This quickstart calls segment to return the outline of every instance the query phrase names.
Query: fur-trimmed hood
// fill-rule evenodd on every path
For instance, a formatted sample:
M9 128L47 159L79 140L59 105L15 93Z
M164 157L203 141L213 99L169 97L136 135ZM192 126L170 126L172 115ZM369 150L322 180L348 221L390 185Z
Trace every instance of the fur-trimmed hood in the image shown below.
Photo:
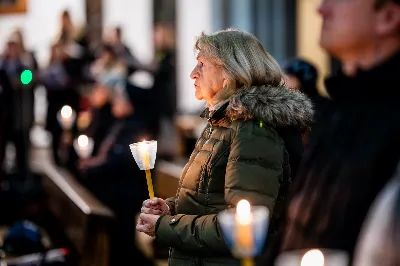
M276 128L289 127L305 128L311 125L313 121L313 105L310 99L304 94L295 90L291 90L282 86L277 87L267 86L259 86L240 91L232 96L228 101L215 111L208 112L208 108L202 116L211 118L212 120L216 121L223 117L225 117L232 121L240 119L246 120L255 118L263 121Z

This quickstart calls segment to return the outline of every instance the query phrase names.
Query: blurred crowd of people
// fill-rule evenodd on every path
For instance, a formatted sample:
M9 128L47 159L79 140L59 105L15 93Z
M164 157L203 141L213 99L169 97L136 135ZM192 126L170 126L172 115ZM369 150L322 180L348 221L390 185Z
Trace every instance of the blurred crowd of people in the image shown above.
M111 265L121 265L125 260L142 258L142 265L153 265L135 248L135 215L139 212L142 201L146 198L147 190L144 178L134 178L139 174L129 149L129 144L146 139L158 139L161 133L162 124L172 124L176 111L175 65L175 47L173 27L166 23L158 23L154 28L155 61L149 65L141 63L124 42L122 28L118 27L109 30L100 45L94 46L84 29L80 29L72 22L70 14L66 9L60 16L60 29L52 45L48 64L44 68L39 67L34 52L26 49L21 30L15 30L7 41L5 49L0 58L0 166L4 165L7 144L13 143L16 153L16 164L7 174L1 166L0 178L4 178L11 172L22 179L29 171L30 131L34 124L34 91L39 86L45 86L48 103L45 128L52 136L51 147L53 160L56 165L65 167L75 175L79 181L101 201L112 209L116 216L111 235L110 255ZM80 134L84 134L94 139L94 148L91 158L80 159L74 150L72 140ZM78 116L70 132L63 129L58 118L60 110L66 105L71 107ZM131 82L132 75L138 71L147 71L154 79L153 88L141 88ZM30 84L23 84L20 77L23 70L30 70L34 76ZM158 156L172 157L172 154L162 153Z

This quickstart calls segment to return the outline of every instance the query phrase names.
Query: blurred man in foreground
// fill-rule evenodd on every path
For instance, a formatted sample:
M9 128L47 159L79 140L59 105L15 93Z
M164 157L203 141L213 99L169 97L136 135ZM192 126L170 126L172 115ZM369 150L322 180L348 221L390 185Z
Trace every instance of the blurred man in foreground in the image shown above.
M327 248L343 250L349 253L352 259L356 241L368 210L375 197L393 174L400 158L400 92L399 88L400 78L400 0L351 0L347 1L324 0L318 10L323 19L320 41L321 46L342 63L342 71L325 82L330 99L319 124L314 128L308 151L305 155L294 184L287 214L286 226L281 244L281 251L314 248Z

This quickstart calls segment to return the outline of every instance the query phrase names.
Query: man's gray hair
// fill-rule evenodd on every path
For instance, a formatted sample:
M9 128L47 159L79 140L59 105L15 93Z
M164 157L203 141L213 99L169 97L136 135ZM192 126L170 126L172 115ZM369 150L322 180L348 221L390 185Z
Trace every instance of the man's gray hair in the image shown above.
M227 81L227 86L213 98L218 101L225 100L234 94L239 90L247 89L253 86L261 86L263 85L278 86L283 84L283 75L279 65L276 61L264 48L260 41L252 34L236 29L227 29L208 35L203 32L197 39L195 43L195 50L198 56L202 56L223 68L223 73Z

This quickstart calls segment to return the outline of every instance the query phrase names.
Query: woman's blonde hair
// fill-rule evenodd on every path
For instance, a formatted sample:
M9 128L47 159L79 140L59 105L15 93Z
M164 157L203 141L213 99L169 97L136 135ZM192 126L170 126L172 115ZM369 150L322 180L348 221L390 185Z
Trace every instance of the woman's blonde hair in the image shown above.
M264 85L277 86L282 85L284 81L282 72L280 67L276 61L264 48L260 41L252 34L236 29L226 29L207 36L204 32L197 39L195 43L195 50L198 55L203 57L222 67L224 75L227 81L227 86L218 93L214 98L217 100L225 100L239 90L247 89L253 86L260 86Z

